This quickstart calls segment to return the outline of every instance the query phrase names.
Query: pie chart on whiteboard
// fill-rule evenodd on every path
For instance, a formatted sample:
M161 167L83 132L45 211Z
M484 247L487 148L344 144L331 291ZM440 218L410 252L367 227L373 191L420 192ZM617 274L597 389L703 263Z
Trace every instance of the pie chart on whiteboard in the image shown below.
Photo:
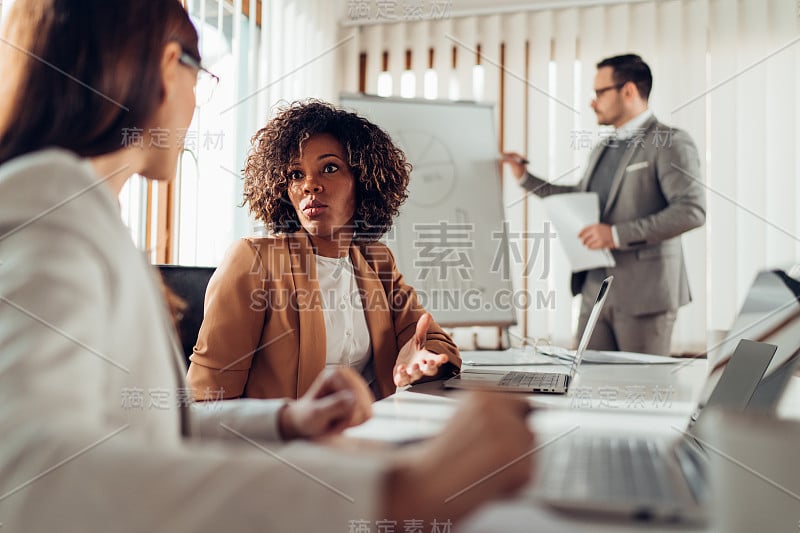
M456 184L456 171L455 162L447 145L443 140L425 131L403 130L397 133L397 141L402 147L409 161L413 165L408 202L413 205L424 207L441 205L451 194Z

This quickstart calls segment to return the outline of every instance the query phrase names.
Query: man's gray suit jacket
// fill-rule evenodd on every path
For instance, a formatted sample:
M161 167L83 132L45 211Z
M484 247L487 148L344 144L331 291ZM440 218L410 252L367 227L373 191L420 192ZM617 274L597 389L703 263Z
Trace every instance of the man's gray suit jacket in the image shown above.
M610 303L625 312L636 316L673 310L690 302L691 298L680 236L684 232L703 225L705 218L705 189L701 179L698 152L689 135L684 131L666 126L652 116L630 141L613 179L607 203L599 221L615 226L619 239L619 248L611 250L617 266L606 270L615 276L614 289L609 296ZM588 190L589 182L605 147L603 142L592 150L585 174L576 186L558 186L527 173L520 183L525 189L539 196ZM587 272L572 273L572 294L581 293Z

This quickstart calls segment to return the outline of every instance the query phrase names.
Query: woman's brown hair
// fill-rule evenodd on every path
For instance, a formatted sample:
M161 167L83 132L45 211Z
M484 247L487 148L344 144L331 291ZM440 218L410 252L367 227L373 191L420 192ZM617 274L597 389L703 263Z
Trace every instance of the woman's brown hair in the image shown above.
M165 44L177 42L185 52L200 62L197 33L186 12L177 0L18 0L12 7L0 46L0 151L0 164L22 155L47 147L61 147L84 157L107 154L123 148L128 134L144 131L164 96L161 78L161 63ZM166 301L175 321L185 306L178 297L162 284Z
M186 12L177 0L131 0L122 2L106 0L19 0L12 6L0 51L0 164L25 153L48 147L61 147L84 157L102 155L122 148L129 134L146 129L164 94L161 79L161 63L164 46L170 42L177 42L184 51L199 61L197 34Z

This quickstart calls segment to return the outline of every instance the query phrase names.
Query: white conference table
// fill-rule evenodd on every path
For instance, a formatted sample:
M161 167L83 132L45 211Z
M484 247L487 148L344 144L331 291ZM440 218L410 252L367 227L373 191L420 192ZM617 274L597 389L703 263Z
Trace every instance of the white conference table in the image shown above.
M551 434L578 424L587 428L606 428L609 423L622 424L614 427L638 432L647 431L671 430L673 424L683 426L697 403L707 372L706 359L687 359L670 365L582 364L566 395L546 394L533 394L526 397L536 409L530 419L537 434ZM458 405L458 400L465 392L444 389L441 380L413 386L375 403L373 407L373 418L365 424L347 431L349 437L397 442L426 438L438 433ZM566 368L560 365L522 365L505 367L479 367L483 369L565 372Z
M705 358L664 365L582 364L566 395L535 394L527 397L536 408L528 420L540 445L575 430L628 432L640 434L663 434L665 438L676 437L685 426L702 392L707 373L707 364ZM593 532L676 531L706 531L706 528L643 522L627 522L596 517L575 516L555 511L537 504L530 492L535 480L514 499L490 504L479 510L458 527L458 531L470 533L487 532ZM435 435L452 416L464 391L445 390L440 382L429 382L406 389L375 403L372 420L345 433L351 438L396 442L411 441ZM563 367L551 365L524 366L483 368L564 371Z

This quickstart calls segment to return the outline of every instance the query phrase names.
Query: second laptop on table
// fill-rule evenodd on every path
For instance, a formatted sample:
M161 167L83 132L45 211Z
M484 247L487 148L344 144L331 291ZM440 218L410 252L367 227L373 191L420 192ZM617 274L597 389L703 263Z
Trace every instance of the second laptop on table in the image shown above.
M608 295L609 289L613 280L613 276L609 276L602 283L595 302L584 330L577 350L568 373L521 371L499 371L476 369L463 370L459 375L448 380L443 384L447 388L481 390L491 390L511 392L565 394L578 369Z

